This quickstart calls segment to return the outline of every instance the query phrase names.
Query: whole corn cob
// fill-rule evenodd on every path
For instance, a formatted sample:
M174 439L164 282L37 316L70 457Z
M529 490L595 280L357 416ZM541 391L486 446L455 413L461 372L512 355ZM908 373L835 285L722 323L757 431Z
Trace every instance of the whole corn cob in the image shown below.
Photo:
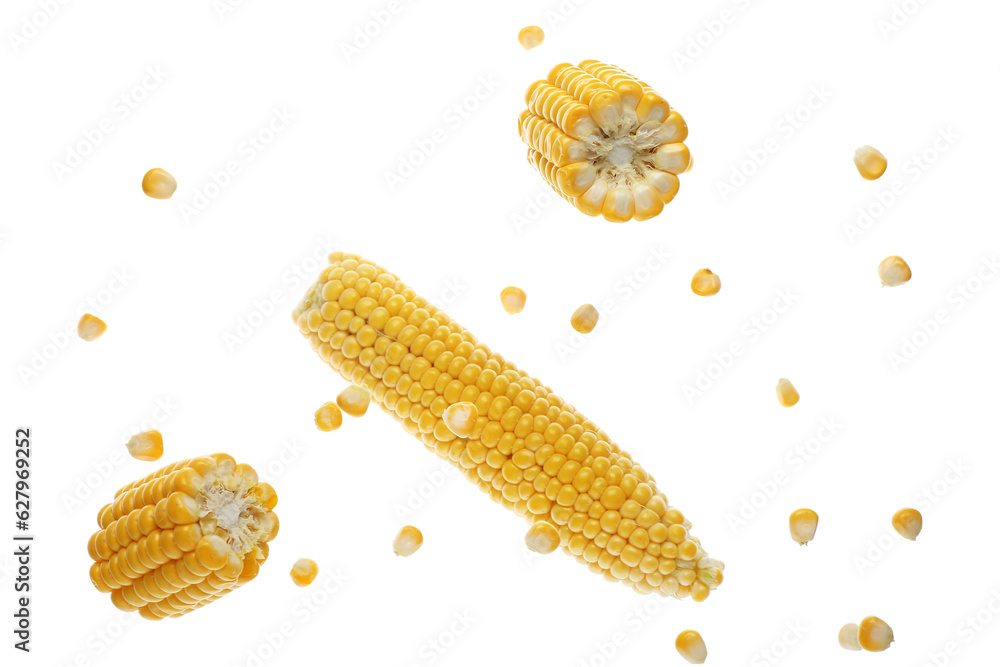
M278 499L271 485L259 482L256 472L247 464L238 464L226 453L176 462L118 490L112 503L103 507L98 516L99 530L90 537L87 550L94 562L90 570L91 581L99 591L110 594L113 605L124 611L137 611L148 620L180 616L213 601L254 578L268 554L268 542L278 533L278 520L273 511Z
M690 169L692 159L686 146L687 128L685 121L665 100L648 86L617 67L586 59L577 67L565 62L553 68L546 79L534 82L526 92L527 109L519 116L519 134L528 147L528 159L554 190L588 216L602 215L609 221L645 220L658 215L680 189L677 175Z
M704 600L722 580L723 564L707 557L698 540L689 534L690 523L657 489L653 479L593 423L540 383L475 339L473 335L381 267L359 256L335 252L315 285L311 287L293 313L293 319L321 358L348 380L369 390L373 401L392 415L428 448L457 467L486 494L532 523L544 521L558 527L561 548L609 580L619 581L641 592ZM473 402L479 415L468 437L456 437L441 418L447 408L461 402Z

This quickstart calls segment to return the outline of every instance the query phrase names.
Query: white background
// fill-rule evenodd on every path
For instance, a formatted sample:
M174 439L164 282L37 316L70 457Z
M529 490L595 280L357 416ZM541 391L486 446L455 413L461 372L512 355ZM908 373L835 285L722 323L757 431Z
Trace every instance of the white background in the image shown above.
M846 0L835 5L788 0L694 3L626 0L552 3L406 0L357 54L343 50L388 2L247 2L226 9L213 2L55 2L47 19L33 0L15 0L3 7L0 195L3 428L8 445L18 425L33 432L33 649L29 657L11 649L12 548L2 547L4 664L176 665L180 658L213 665L681 665L672 640L685 627L702 631L712 664L920 665L950 647L949 664L977 665L1000 651L999 619L971 631L967 620L1000 593L996 530L997 282L987 262L1000 247L995 217L997 124L995 2L939 2ZM596 577L564 554L528 558L522 545L526 525L454 474L439 480L443 465L378 409L330 434L315 430L312 412L347 385L310 351L288 316L331 246L364 254L392 270L497 350L545 381L615 437L687 515L711 555L727 562L725 584L704 604L644 597ZM172 460L220 450L252 464L279 492L282 529L258 580L187 618L154 623L119 613L88 582L86 545L98 511L119 486ZM526 160L515 127L525 88L557 63L588 58L616 63L650 84L685 114L695 163L675 201L655 220L617 225L584 216L550 195ZM836 646L837 629L872 613L890 622L898 641L880 656L849 654ZM166 453L157 465L123 458L126 437L153 424L164 433ZM613 301L598 329L575 347L568 317L580 303ZM914 544L893 539L888 518L907 504L924 509L925 530ZM788 536L787 515L805 505L821 516L816 542L801 549ZM173 200L157 202L141 194L140 179L153 166L169 170L180 183ZM876 183L860 179L850 158L865 143L887 155L889 171ZM875 266L891 253L909 261L915 278L902 288L880 288ZM440 127L444 141L394 190L385 179ZM395 558L390 542L404 522L420 526L426 544L412 559ZM94 344L68 336L84 309L100 313L110 331ZM722 277L722 292L707 300L690 293L690 275L706 265ZM286 572L304 555L320 562L320 580L309 589L294 588ZM11 447L2 473L4 544L13 532ZM516 317L502 311L497 294L510 283L527 290L527 308ZM792 379L803 398L792 410L778 407L772 387L781 375ZM529 23L546 28L544 45L525 53L515 37ZM806 462L795 452L818 434L825 419L839 425ZM209 185L230 160L240 169L221 189ZM701 396L684 396L701 371L714 377ZM262 133L277 111L294 117L275 134ZM871 224L849 236L860 209L874 212ZM652 272L641 268L661 248L671 258ZM793 304L776 318L769 308L783 291ZM725 351L736 342L743 353L722 367ZM919 332L936 313L942 320L930 336ZM429 496L403 517L413 494ZM88 153L65 174L71 152Z

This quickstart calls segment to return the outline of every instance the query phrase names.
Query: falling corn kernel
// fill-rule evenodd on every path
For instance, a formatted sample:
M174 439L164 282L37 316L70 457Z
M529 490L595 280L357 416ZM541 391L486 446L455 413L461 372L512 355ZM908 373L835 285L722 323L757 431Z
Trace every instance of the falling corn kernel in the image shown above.
M521 29L518 34L518 40L521 46L526 50L530 50L542 44L544 37L544 32L542 28L538 26L532 25Z
M882 282L883 286L898 286L904 284L910 280L912 276L911 269L901 257L897 256L888 256L879 265L878 270L878 274Z
M721 288L721 279L709 269L705 268L697 271L691 281L691 288L695 295L706 297L717 294Z
M560 544L560 536L558 530L551 524L545 521L537 521L530 527L525 536L525 541L526 545L531 551L542 554L549 554L556 550Z
M787 378L780 378L775 388L779 404L784 407L791 407L797 404L800 397L798 392L792 384Z
M144 193L151 198L162 199L169 199L174 193L177 187L177 183L174 177L163 169L155 168L148 171L144 176L142 182L142 188Z
M854 155L854 163L860 175L867 180L876 180L884 174L887 166L887 162L885 158L879 151L872 147L867 145L857 149Z
M162 457L163 451L163 441L161 433L156 430L149 430L137 434L131 437L126 446L131 456L136 459L142 461L155 461Z
M703 639L697 631L693 630L685 630L678 635L675 641L675 646L679 654L691 664L700 664L704 663L707 657L707 649Z
M442 421L452 434L460 438L467 438L472 434L476 427L479 416L478 409L474 403L465 401L456 403L449 406L442 412Z
M571 326L580 333L584 334L588 334L595 328L599 318L599 313L593 305L589 304L584 304L577 309L571 316Z
M341 409L336 403L328 402L321 406L315 413L315 422L318 429L325 432L333 431L340 428L343 420Z
M810 509L798 509L791 514L789 520L791 538L801 545L805 545L814 539L818 523L818 516L816 512Z
M370 403L370 392L365 388L355 385L351 385L345 389L337 396L336 403L343 412L353 417L361 417L366 413Z
M396 555L399 556L407 557L415 553L422 546L423 538L421 531L414 526L408 525L402 528L397 535L393 543L393 548Z
M858 636L859 626L854 623L848 623L841 628L838 635L838 641L841 647L847 650L854 651L862 651L861 647L858 641Z
M514 286L508 286L501 291L501 302L503 307L507 313L514 314L520 313L524 308L526 301L526 293L521 289Z
M216 454L175 462L118 490L111 504L105 505L98 514L99 529L88 541L88 553L94 562L90 569L90 578L97 591L110 594L112 603L123 612L138 611L143 618L152 620L183 615L219 598L255 578L268 553L268 543L278 534L279 522L272 510L278 501L271 486L259 483L257 473L247 464L238 464L228 454Z
M862 620L859 626L857 638L858 643L863 650L874 652L878 652L886 650L894 640L893 631L887 623L879 618L874 616L868 616Z
M99 318L86 312L79 321L77 329L78 336L85 341L91 342L103 336L107 329L106 323Z
M908 540L915 540L922 529L922 515L918 510L910 508L905 508L896 512L892 518L892 524L895 530L903 537Z
M640 592L703 601L722 583L724 564L708 556L685 514L671 506L651 475L592 421L538 380L499 354L384 268L357 255L333 252L317 283L311 286L293 312L294 323L321 359L346 380L370 389L373 403L392 415L423 446L451 464L484 493L533 525L542 520L558 528L562 550L596 573ZM480 418L469 437L457 437L446 422L445 410L461 401L475 404Z
M318 564L313 560L306 558L297 560L290 571L290 576L292 580L297 586L304 587L309 585L314 581L318 574Z
M678 175L687 171L691 163L690 153L684 142L688 133L685 121L665 100L648 86L617 67L587 59L576 66L566 63L555 66L546 79L534 82L526 91L527 109L519 116L519 134L528 148L528 160L554 190L579 210L590 216L602 215L608 221L647 220L659 214L679 191Z

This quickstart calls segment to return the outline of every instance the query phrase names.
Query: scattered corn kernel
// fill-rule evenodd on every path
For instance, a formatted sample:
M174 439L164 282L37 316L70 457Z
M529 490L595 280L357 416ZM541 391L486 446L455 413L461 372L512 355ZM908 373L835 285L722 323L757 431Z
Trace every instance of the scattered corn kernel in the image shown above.
M892 524L895 530L904 538L910 540L915 540L922 529L922 515L918 510L910 508L905 508L896 512L892 518Z
M370 393L366 388L355 385L350 385L337 396L336 402L339 408L345 413L353 417L361 417L366 413L370 403Z
M911 269L901 257L897 256L888 256L879 265L878 270L878 274L882 282L883 286L898 286L904 284L910 280L912 276Z
M526 293L521 289L514 286L508 286L501 291L501 302L504 309L507 313L514 314L520 313L524 308L526 301Z
M314 581L318 574L318 564L313 560L306 558L297 560L290 571L291 578L296 585L302 587L308 586Z
M530 50L542 44L544 37L544 32L542 28L536 25L532 25L521 29L518 34L518 40L521 46L526 50Z
M697 271L691 281L691 288L694 294L705 297L717 294L721 288L721 279L709 269L705 268Z
M466 438L470 436L475 429L479 416L478 409L474 403L468 402L459 402L449 406L443 411L442 420L451 433L461 438Z
M155 461L162 457L163 451L163 441L161 433L157 430L149 430L137 434L131 437L126 446L131 456L136 459L142 461Z
M867 180L873 180L877 179L883 175L887 166L887 162L885 158L879 151L872 147L867 145L857 149L854 155L854 162L857 169L861 176Z
M341 409L336 403L328 402L321 406L315 413L315 422L318 429L325 432L333 431L341 427L343 419Z
M163 169L155 168L148 171L144 176L142 182L142 188L144 193L151 198L162 199L169 199L174 193L177 187L177 183L174 177Z
M421 531L414 526L408 525L402 528L397 535L393 543L394 552L398 556L408 557L417 551L422 546L423 538Z
M679 654L691 664L700 664L704 663L707 657L707 649L703 639L697 631L693 630L685 630L678 635L675 641L675 646Z
M556 550L560 544L560 536L558 530L551 524L545 521L539 521L532 524L525 536L525 542L527 547L532 551L542 554L549 554Z
M577 331L583 334L588 334L595 328L599 318L599 313L593 305L589 304L584 304L577 309L571 317L571 326Z
M879 618L874 616L868 616L862 620L859 626L857 640L861 648L867 651L878 652L886 650L894 640L893 631L887 623Z
M798 392L792 384L787 378L780 378L775 388L779 404L784 407L791 407L797 404L800 397Z
M841 628L838 635L838 641L841 647L847 650L854 651L862 651L861 647L858 641L858 636L859 626L854 623L848 623Z
M77 329L79 337L85 341L91 342L103 336L107 329L106 323L99 318L86 312L79 321Z
M810 509L799 509L791 513L789 520L791 538L801 545L806 544L814 539L818 523L818 516L816 512Z

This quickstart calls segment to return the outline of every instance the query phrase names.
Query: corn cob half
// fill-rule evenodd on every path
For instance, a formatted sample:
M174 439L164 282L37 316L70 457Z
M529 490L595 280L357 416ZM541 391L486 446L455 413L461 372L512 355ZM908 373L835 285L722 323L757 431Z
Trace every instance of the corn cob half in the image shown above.
M457 467L487 495L532 523L545 521L557 527L562 548L597 573L640 591L704 600L722 580L723 563L707 557L698 540L689 533L690 523L657 489L653 478L594 424L542 384L481 343L473 335L377 264L356 255L334 252L316 284L309 289L292 316L322 360L354 384L368 388L373 400L434 452ZM463 401L475 404L479 417L468 437L456 437L441 418L447 408Z

